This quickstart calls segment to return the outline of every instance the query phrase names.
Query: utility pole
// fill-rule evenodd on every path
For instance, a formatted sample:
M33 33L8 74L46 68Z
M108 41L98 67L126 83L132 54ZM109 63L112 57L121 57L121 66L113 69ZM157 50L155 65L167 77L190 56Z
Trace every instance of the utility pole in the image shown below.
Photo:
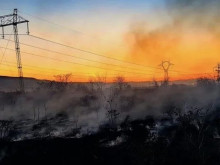
M216 79L219 84L220 80L220 64L219 62L215 68L214 66L214 70L217 74Z
M19 12L15 8L13 14L6 15L2 16L0 16L0 27L2 27L2 37L4 40L4 27L13 25L14 36L15 48L16 53L17 65L19 81L19 89L21 93L24 93L24 88L23 75L22 66L20 50L19 38L18 29L17 25L19 24L26 23L27 25L27 34L29 34L29 24L28 26L29 21L18 15L17 12Z
M172 65L175 65L169 62L171 61L162 61L162 63L158 66L161 66L163 68L164 72L164 80L163 84L164 86L168 86L169 82L169 70Z

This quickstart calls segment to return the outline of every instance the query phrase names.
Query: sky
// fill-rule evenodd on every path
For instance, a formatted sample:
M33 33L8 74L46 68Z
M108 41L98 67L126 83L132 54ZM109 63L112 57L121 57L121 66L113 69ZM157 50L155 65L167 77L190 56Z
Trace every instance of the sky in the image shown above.
M218 19L220 15L220 11L218 11L220 4L219 0L119 0L25 0L14 0L8 1L4 0L0 0L1 4L0 9L0 15L12 13L14 8L18 9L20 15L24 18L30 21L30 34L39 37L73 47L85 51L81 51L38 39L31 36L20 35L22 63L25 77L34 77L42 79L54 79L54 75L72 73L72 81L86 81L98 75L106 76L108 81L112 81L115 76L124 76L127 81L137 81L162 80L164 74L162 68L158 65L163 61L169 61L173 64L170 69L169 74L171 80L196 78L200 76L205 76L210 77L214 76L214 68L220 60L219 36L220 32ZM0 53L0 75L17 76L16 63L16 59L13 42L0 39L1 50ZM26 31L26 25L19 25L19 33L23 35ZM12 27L6 27L5 33L13 34ZM13 36L9 35L4 37L13 41Z

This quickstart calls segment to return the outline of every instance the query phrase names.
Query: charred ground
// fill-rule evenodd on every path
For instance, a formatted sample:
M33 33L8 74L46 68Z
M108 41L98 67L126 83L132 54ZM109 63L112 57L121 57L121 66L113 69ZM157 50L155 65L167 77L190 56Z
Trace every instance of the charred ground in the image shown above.
M133 87L120 79L111 84L105 83L103 78L99 78L99 81L92 81L86 84L73 84L53 82L41 82L32 90L23 94L16 92L0 92L1 108L0 133L1 137L0 146L0 158L1 164L15 164L19 163L26 164L115 164L152 164L159 165L194 164L215 165L219 164L220 146L220 101L220 91L219 84L213 80L204 78L198 79L196 85L169 85L171 86L156 85L149 87Z

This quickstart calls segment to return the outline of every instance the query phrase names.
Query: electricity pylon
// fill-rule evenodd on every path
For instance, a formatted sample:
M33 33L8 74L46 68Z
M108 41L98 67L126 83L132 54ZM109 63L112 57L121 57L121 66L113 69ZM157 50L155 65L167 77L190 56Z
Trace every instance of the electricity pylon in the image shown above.
M216 78L216 79L219 84L220 80L220 62L219 65L218 63L216 67L214 67L214 71L217 73Z
M23 75L22 66L20 50L19 38L18 33L18 29L17 25L19 24L26 23L27 25L27 34L29 34L29 27L28 22L30 22L17 14L17 9L14 9L14 10L13 14L3 15L5 16L0 16L0 27L2 27L2 36L4 39L4 27L13 25L14 36L15 48L16 52L17 66L18 71L19 83L20 92L23 93L24 93L24 88Z
M163 85L166 86L168 85L169 81L169 70L172 65L175 65L169 62L171 61L162 61L162 63L158 66L161 66L163 68L164 72L164 80Z

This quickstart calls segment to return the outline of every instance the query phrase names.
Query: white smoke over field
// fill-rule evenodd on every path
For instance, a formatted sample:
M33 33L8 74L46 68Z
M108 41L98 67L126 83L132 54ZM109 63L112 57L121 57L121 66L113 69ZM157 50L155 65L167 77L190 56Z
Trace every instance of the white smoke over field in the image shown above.
M211 80L203 80L198 86L176 85L165 87L148 87L140 88L129 86L124 82L123 84L115 83L111 84L94 82L94 84L89 83L75 84L71 84L62 89L48 87L47 85L41 85L37 88L24 94L21 94L13 92L4 92L0 93L0 120L4 120L13 121L16 131L14 140L39 137L79 137L84 134L88 134L96 132L102 124L118 124L121 122L129 115L132 120L137 119L142 119L150 115L156 118L160 118L170 111L177 111L184 112L200 108L205 110L211 108L219 107L219 87Z

